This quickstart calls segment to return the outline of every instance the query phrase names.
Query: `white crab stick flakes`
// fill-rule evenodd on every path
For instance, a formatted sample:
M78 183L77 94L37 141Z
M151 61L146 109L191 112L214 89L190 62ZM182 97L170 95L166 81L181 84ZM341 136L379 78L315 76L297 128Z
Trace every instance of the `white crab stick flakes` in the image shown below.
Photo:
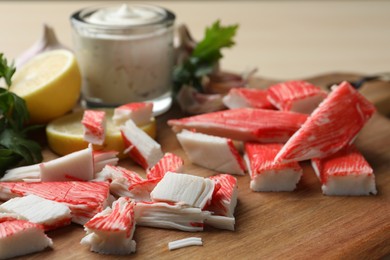
M106 165L112 165L114 166L118 164L119 158L117 157L118 153L117 151L93 151L94 171L96 173L100 172Z
M164 176L166 172L170 171L171 172L181 172L183 168L184 162L184 160L180 157L172 153L165 153L163 158L160 159L157 164L147 171L147 179L156 179L160 180Z
M135 215L136 221L138 226L144 226L168 229L175 229L183 231L192 232L203 231L204 223L205 219L211 214L207 211L203 211L199 208L189 207L183 204L177 203L176 204L161 202L140 202L136 204L135 211Z
M131 103L120 106L114 109L113 121L116 125L120 125L124 124L127 120L131 119L136 125L140 125L141 126L150 123L153 116L153 103L151 102L139 102L135 103Z
M29 196L15 198L11 199L4 203L0 205L0 212L6 212L18 214L25 218L27 220L34 223L42 224L45 230L49 230L64 226L70 224L72 216L69 207L61 203L41 198L37 196L33 195L27 195Z
M357 91L347 82L343 82L336 87L311 115L301 128L289 139L275 158L275 162L282 162L301 161L314 158L322 158L333 154L347 145L351 144L365 124L375 112L375 107L363 96Z
M157 179L144 179L137 173L133 171L126 169L122 167L118 167L107 165L101 172L97 174L97 178L94 180L103 181L110 181L110 190L113 195L133 198L136 201L150 201L150 194L156 185L159 180Z
M186 205L203 209L211 200L214 189L214 182L209 179L192 175L185 174L179 173L167 172L161 180L152 191L150 196L153 201L159 201L177 203L183 203Z
M199 246L203 245L202 239L198 237L190 237L188 238L183 239L179 240L176 240L168 243L168 248L169 250L173 250L190 246Z
M90 246L91 251L103 254L128 255L136 251L136 242L132 239L135 229L135 219L134 212L135 202L130 198L121 197L113 203L112 208L107 208L93 217L93 218L84 225L87 235L81 240L81 244Z
M41 251L48 247L52 247L53 244L51 239L45 235L44 230L42 225L19 219L9 216L1 214L0 217L0 259L7 259Z
M145 169L151 168L163 157L163 153L159 144L152 138L142 130L136 126L132 120L129 120L120 128L123 140L126 148L124 153L128 153L131 158Z
M322 101L327 95L327 93L316 86L308 82L304 81L289 81L281 83L271 86L268 90L268 94L267 98L272 104L280 110L287 111L292 111L306 114L310 114Z
M84 140L90 143L98 145L102 145L104 143L105 139L105 128L106 126L105 111L91 110L85 110L83 116L83 117L81 122L83 126L84 134L83 136Z
M109 203L109 183L105 182L92 182L70 181L65 182L34 182L30 183L22 182L0 182L0 199L7 200L16 197L25 196L31 194L37 195L42 198L63 203L70 208L72 215L72 222L80 224L84 224L96 214L104 209Z
M275 107L269 102L268 97L268 92L267 90L251 88L231 88L228 94L223 97L223 101L224 105L230 109L241 108L246 108L244 107L253 108L258 108L271 109Z
M375 184L375 176L371 167L360 152L359 152L355 146L349 146L330 156L322 159L312 159L312 165L318 178L321 181L323 194L327 195L354 196L376 194L377 192Z
M5 175L0 179L0 181L40 181L40 169L39 164L33 164L35 165L24 166L11 169L6 171Z
M303 171L298 162L282 163L274 163L275 155L282 149L283 145L281 144L265 144L250 142L245 143L245 158L247 162L251 178L250 186L252 190L257 191L293 191L300 179Z
M101 171L105 165L116 165L119 159L117 157L118 152L114 151L92 151L92 145L87 148L50 161L34 165L15 168L7 171L6 173L0 181L6 181L10 182L15 181L37 182L44 181L61 181L84 180L91 180L96 172ZM41 171L43 167L44 180L41 179Z
M214 176L208 177L215 182L216 190L213 195L210 205L205 209L213 213L213 215L219 215L224 216L233 217L234 211L237 204L237 194L238 196L237 179L229 174L219 174Z
M59 181L82 180L86 181L93 179L94 175L93 150L90 144L89 147L85 149L66 155L50 161L46 162L40 164L40 171L41 181L45 182L49 181Z
M192 132L193 131L184 130L177 134L177 138L188 157L191 162L206 168L221 172L240 175L244 175L245 167L244 163L233 143L231 139Z
M266 109L244 108L239 108L215 112L194 116L178 119L172 119L168 121L168 126L169 124L174 132L179 132L183 129L194 130L201 133L228 138L235 140L246 141L273 142L285 142L296 132L307 119L307 115L298 113L272 110Z

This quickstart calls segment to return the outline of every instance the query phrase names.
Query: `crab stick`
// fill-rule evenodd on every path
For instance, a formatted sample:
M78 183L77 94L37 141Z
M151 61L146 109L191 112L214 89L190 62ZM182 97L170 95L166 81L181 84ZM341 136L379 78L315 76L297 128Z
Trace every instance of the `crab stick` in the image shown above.
M327 95L327 93L316 86L308 82L304 81L288 81L286 82L280 83L269 87L267 97L270 102L271 103L280 110L287 111L292 111L306 114L310 114L322 101Z
M130 119L137 125L141 126L150 123L153 116L153 103L151 102L139 102L135 103L131 103L120 106L114 109L113 122L117 125L121 125L125 124L126 121Z
M81 123L82 123L83 127L83 136L84 140L90 143L98 145L102 145L104 143L105 139L105 125L106 127L105 111L91 110L85 110L83 116Z
M302 175L302 169L298 163L299 162L281 163L274 163L275 156L280 151L283 146L282 144L265 144L250 142L245 143L245 157L251 177L250 188L255 191L290 191L294 190Z
M192 164L193 163L212 170L233 174L244 175L245 169L244 163L239 153L233 144L231 139L192 132L193 131L184 130L177 134L177 138Z
M201 133L228 138L235 140L246 141L273 142L285 142L298 130L307 119L307 115L298 113L273 110L248 108L239 108L215 112L194 116L178 119L172 119L168 121L168 126L169 124L174 132L179 132L183 129L192 130Z
M282 162L301 161L314 158L321 158L326 157L338 151L344 147L352 143L362 128L375 112L375 106L371 103L347 82L343 82L335 88L311 115L301 128L291 137L283 147L275 158L275 162Z
M177 173L167 172L161 180L156 186L150 194L152 201L158 201L174 203L183 203L186 205L203 209L211 200L214 189L215 184L212 180L197 176L186 174L181 173Z
M248 107L249 108L258 108L271 109L275 107L269 102L268 97L268 92L267 90L251 88L232 88L226 96L224 96L222 100L225 106L231 109Z
M7 259L41 251L48 247L52 247L53 243L51 239L45 235L43 226L39 224L34 223L2 214L0 216L0 259Z
M342 195L353 196L375 194L377 193L375 182L375 176L371 167L355 146L349 146L328 157L320 159L312 159L312 165L314 170L322 185L323 194L328 195Z
M45 230L49 230L64 226L70 224L72 216L69 207L61 203L41 198L37 196L33 195L28 195L23 197L19 197L11 199L0 205L0 212L4 212L13 213L17 214L23 217L27 220L34 223L42 224Z
M124 153L128 153L131 158L137 163L145 169L151 168L163 157L163 153L159 144L152 138L142 130L136 126L134 122L130 118L125 124L121 126L120 130L126 148Z
M107 208L103 211L97 214L89 221L84 225L86 232L86 236L81 240L81 244L90 246L91 251L103 254L128 255L136 251L136 242L132 239L135 229L134 209L135 205L131 198L121 197L113 203L112 208Z

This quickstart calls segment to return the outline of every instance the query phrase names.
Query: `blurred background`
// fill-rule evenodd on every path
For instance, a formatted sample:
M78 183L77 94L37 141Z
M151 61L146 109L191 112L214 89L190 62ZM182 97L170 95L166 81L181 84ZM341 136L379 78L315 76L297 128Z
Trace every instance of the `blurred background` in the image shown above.
M219 18L224 25L238 23L240 27L236 39L236 46L229 50L225 50L222 66L226 70L242 71L248 68L257 67L259 71L257 75L270 78L281 79L301 78L331 72L355 72L366 74L388 71L390 67L390 1L147 1L147 3L159 5L169 9L177 14L177 24L186 23L196 40L202 38L205 27L210 25ZM54 28L60 41L66 45L72 47L71 31L69 18L72 13L84 7L115 2L101 1L0 1L0 49L10 58L14 58L40 38L44 22Z

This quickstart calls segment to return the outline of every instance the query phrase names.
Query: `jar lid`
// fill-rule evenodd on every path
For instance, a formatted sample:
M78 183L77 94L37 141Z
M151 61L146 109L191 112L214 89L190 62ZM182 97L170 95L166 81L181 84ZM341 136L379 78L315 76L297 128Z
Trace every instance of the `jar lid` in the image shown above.
M164 24L165 25L173 24L175 17L173 13L161 7L149 5L130 5L124 4L120 6L110 6L86 8L76 12L71 16L72 20L83 23L99 28L111 29L133 29L141 27L147 27Z

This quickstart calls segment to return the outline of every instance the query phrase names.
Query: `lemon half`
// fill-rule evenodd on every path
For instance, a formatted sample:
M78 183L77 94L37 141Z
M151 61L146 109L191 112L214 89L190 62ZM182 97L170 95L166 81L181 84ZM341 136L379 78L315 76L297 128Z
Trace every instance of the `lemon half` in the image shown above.
M81 75L76 60L75 55L71 52L67 50L54 50L42 53L34 57L16 71L10 90L25 100L29 111L32 123L46 123L53 119L63 115L71 110L75 105L80 95L81 81Z
M83 138L83 127L81 123L84 111L77 111L77 112L63 116L63 117L56 119L49 123L46 127L46 132L48 144L51 150L60 155L65 155L85 148L89 145ZM94 145L94 149L106 151L114 150L120 152L120 157L124 157L122 153L125 147L124 146L119 126L115 125L112 120L113 113L113 109L100 109L106 112L106 135L104 145ZM157 129L155 120L153 119L150 123L139 127L153 138L155 138Z

